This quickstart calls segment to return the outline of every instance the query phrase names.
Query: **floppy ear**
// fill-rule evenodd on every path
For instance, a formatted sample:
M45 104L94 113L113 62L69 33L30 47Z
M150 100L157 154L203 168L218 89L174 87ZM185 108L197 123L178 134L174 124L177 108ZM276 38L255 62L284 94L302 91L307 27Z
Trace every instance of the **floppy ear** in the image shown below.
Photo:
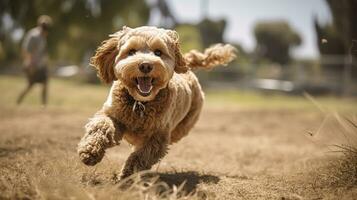
M182 54L180 49L179 38L178 33L175 31L169 30L167 33L172 40L172 44L174 49L175 59L175 67L174 69L176 73L184 73L188 71L189 69L186 65L185 59L184 58Z
M97 74L100 79L105 83L109 84L113 82L113 81L117 79L114 73L114 69L115 59L119 52L120 40L123 36L130 28L124 26L122 30L110 35L110 38L102 42L100 46L97 49L95 55L91 58L90 63L93 66L97 69L98 74Z

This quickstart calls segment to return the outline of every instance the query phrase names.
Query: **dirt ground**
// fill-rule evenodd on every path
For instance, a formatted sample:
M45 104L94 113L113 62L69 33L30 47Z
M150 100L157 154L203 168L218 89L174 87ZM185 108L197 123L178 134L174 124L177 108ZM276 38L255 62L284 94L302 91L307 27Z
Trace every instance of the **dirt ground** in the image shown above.
M333 129L333 120L328 121L329 115L316 109L280 108L266 109L260 106L241 107L231 104L212 102L209 97L202 113L200 120L190 134L178 143L171 146L168 155L151 170L158 179L155 183L163 184L170 191L170 195L158 195L157 189L151 194L150 186L144 184L126 191L120 189L112 182L132 148L125 142L109 150L101 163L94 167L87 167L80 163L75 148L83 133L83 126L91 115L97 110L99 106L89 106L85 108L76 108L76 99L74 105L68 106L68 102L61 104L59 98L71 98L69 94L75 95L75 89L61 94L59 83L76 88L86 87L70 83L54 82L52 92L54 100L58 105L43 109L31 100L18 108L12 102L17 93L6 89L4 78L0 86L3 96L0 107L0 199L138 199L183 198L182 194L195 194L189 198L208 199L357 199L357 187L341 187L327 184L325 171L329 162L338 155L332 153L328 145L340 142ZM98 102L105 98L106 88L89 88L87 94L85 89L82 91L84 98L100 96ZM19 80L16 78L7 78L7 81ZM21 88L21 83L17 83L16 88ZM327 122L329 126L320 126ZM346 116L352 113L346 112Z

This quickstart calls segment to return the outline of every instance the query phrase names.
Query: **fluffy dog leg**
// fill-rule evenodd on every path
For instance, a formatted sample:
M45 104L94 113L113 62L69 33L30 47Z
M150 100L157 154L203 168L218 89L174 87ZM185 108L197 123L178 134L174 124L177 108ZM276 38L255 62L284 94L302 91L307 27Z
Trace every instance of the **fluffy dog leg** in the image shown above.
M79 156L83 163L87 165L94 165L101 161L104 155L106 149L115 145L119 144L119 142L122 138L122 134L115 126L111 118L103 114L98 114L93 117L85 126L86 132L84 136L78 145L78 150Z
M125 163L121 173L120 179L126 178L136 172L149 169L155 164L162 158L166 155L168 147L168 140L166 135L162 135L158 134L157 135L153 135L143 146L137 149L132 153L130 155Z

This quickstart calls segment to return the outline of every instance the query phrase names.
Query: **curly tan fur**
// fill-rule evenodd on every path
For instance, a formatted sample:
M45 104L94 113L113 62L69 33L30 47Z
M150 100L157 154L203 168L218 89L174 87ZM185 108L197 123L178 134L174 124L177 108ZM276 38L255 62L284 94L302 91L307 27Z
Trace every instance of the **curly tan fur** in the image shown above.
M188 71L189 69L187 65L186 64L185 58L183 57L180 49L179 38L179 37L176 31L168 31L168 34L174 42L171 48L174 49L175 59L175 72L180 73L184 73Z
M236 58L236 54L235 53L236 49L231 45L227 44L225 45L221 44L217 44L207 49L202 53L196 50L192 50L184 55L187 65L190 69L201 68L210 69L218 65L225 65L227 64Z
M206 50L203 54L196 51L192 51L184 56L180 52L177 32L170 30L160 29L153 27L140 27L135 29L125 28L100 45L91 63L98 69L98 73L104 82L113 83L107 99L102 108L86 125L86 132L78 146L78 152L81 159L86 165L94 165L102 160L107 148L118 145L123 138L134 146L134 150L129 156L122 169L121 178L125 178L138 171L149 169L166 155L169 145L178 141L187 134L197 121L201 111L204 99L204 95L197 78L191 70L198 67L209 68L230 62L235 56L233 47L229 45L218 45ZM150 78L151 82L146 82L152 87L144 94L141 89L142 85L138 80L143 77ZM152 67L149 72L144 72L140 67L144 63ZM155 54L159 49L160 55Z
M114 75L114 69L108 66L113 66L115 58L118 53L117 45L118 43L118 38L114 37L113 38L109 38L109 39L104 41L98 49L97 52L94 57L92 57L91 61L91 65L92 65L97 69L98 73L98 77L104 82L109 84L110 83L117 79Z
M113 81L118 79L115 76L113 66L115 61L115 57L116 57L119 51L118 45L119 46L120 45L119 40L120 42L121 37L123 37L128 30L130 28L126 27L123 27L123 29L114 34L108 39L102 42L102 43L98 48L95 55L91 58L90 63L93 66L97 69L98 73L98 77L104 82L108 84L112 83Z

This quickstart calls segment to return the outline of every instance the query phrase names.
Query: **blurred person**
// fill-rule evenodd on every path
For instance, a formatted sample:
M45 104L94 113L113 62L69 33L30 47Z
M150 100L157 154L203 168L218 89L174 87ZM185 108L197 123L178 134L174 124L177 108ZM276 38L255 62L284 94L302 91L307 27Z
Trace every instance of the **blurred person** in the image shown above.
M32 29L25 35L24 40L22 46L23 60L24 58L23 66L24 70L27 80L27 85L25 89L21 92L17 100L17 104L20 104L26 95L30 90L35 83L40 83L42 86L42 91L41 95L42 99L42 105L46 107L47 101L48 73L47 64L48 66L47 40L49 29L52 25L52 18L46 15L43 15L38 18L36 27Z

